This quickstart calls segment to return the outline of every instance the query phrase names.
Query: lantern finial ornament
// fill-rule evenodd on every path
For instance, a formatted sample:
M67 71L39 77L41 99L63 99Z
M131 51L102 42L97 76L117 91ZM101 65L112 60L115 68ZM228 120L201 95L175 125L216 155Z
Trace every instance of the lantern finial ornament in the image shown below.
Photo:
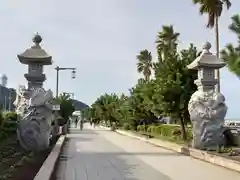
M42 38L37 32L36 34L33 38L33 42L38 45L42 42Z

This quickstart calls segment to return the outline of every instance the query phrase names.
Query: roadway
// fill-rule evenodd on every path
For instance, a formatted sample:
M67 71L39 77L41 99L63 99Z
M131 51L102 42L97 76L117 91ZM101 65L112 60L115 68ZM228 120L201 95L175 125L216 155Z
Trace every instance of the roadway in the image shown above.
M124 136L118 134L107 130L99 129L92 129L87 123L82 132L77 129L71 129L71 134L69 134L66 143L63 148L57 168L53 178L53 180L204 180L211 180L215 179L220 180L233 180L240 179L240 173L232 171L186 156L161 148L152 145L139 140Z

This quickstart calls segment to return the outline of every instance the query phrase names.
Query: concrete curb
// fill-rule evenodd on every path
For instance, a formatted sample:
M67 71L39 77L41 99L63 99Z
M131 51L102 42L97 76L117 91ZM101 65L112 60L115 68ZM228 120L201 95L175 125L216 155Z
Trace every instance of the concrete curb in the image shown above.
M55 168L57 161L63 145L65 139L65 135L61 135L58 140L51 152L47 158L44 162L42 166L35 177L34 180L50 180L53 172Z
M174 151L203 161L216 165L235 171L240 172L240 162L226 158L208 153L208 152L195 149L187 147L170 142L164 141L157 139L151 139L143 137L138 136L130 132L121 130L116 130L115 132L119 133L119 134L131 137L160 147ZM110 128L105 128L107 127L100 126L100 127L105 129L110 130Z

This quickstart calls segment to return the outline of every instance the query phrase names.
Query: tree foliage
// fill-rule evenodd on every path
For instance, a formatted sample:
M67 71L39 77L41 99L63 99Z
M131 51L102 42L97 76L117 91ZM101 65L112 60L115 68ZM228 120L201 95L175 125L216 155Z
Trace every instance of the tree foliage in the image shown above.
M136 129L138 124L145 123L150 123L157 122L156 120L160 117L164 116L175 117L178 121L182 128L183 138L186 138L185 126L184 125L189 122L188 106L188 102L191 95L196 89L194 82L195 72L190 72L186 66L192 62L198 56L198 49L192 44L190 44L189 48L178 51L178 40L180 33L174 31L173 25L169 26L163 26L162 31L158 32L156 42L156 48L158 56L157 62L152 62L152 54L147 50L142 50L137 57L137 70L144 75L144 79L139 79L136 85L129 90L130 95L127 96L123 94L119 96L115 94L105 94L100 96L85 113L89 118L96 122L104 121L110 125L114 122L121 125L128 123L132 129ZM154 72L155 78L150 78L152 72Z
M228 10L231 6L231 2L228 0L193 0L194 5L195 4L199 4L200 8L199 7L199 11L201 15L206 14L207 14L208 18L207 27L212 28L214 27L216 22L216 18L220 17L222 13L224 4Z
M235 15L230 19L232 19L232 23L229 25L229 29L237 36L237 44L236 46L232 44L227 44L225 48L221 52L221 56L223 60L227 63L228 68L230 71L231 72L239 77L240 77L240 17L239 15Z
M152 56L150 51L149 53L149 51L145 49L145 50L140 51L139 55L137 55L138 62L137 64L137 68L138 72L143 74L145 78L145 80L149 81L152 71L151 72L152 68Z
M59 95L55 100L57 104L60 104L60 116L66 121L67 121L74 111L75 110L71 100L70 97L70 95L66 93L62 93L61 95L60 93L60 97Z
M168 44L173 44L172 46L168 46L163 49L157 48L159 56L160 54L166 54L160 58L162 59L155 64L156 87L154 88L156 92L154 93L156 101L161 106L157 108L162 110L162 115L167 116L175 117L180 120L180 122L182 129L182 133L184 140L186 137L186 133L184 125L185 123L189 122L188 106L188 102L193 92L196 91L196 87L194 83L194 72L190 72L187 68L187 65L191 63L197 57L198 53L197 48L191 43L188 49L184 49L179 52L177 51L178 45L178 36L173 36L169 35L166 37L172 37L174 38L165 40L165 41L170 41L172 43L165 43ZM157 42L157 46L157 47L162 46L158 42L164 42L164 39ZM167 33L172 34L179 34L172 30Z
M114 122L118 124L122 125L127 123L132 129L136 130L137 125L144 123L155 123L155 120L162 116L173 118L181 125L182 134L182 138L186 140L186 135L185 124L189 123L188 103L191 96L197 89L194 81L197 77L197 72L188 70L187 65L197 58L200 54L196 46L190 44L188 48L179 50L178 44L180 33L174 31L173 25L167 26L164 25L161 31L157 33L156 44L156 49L158 57L153 63L151 53L147 50L142 50L137 57L137 68L138 72L143 74L145 78L140 78L137 83L137 84L130 88L128 97L123 94L119 96L113 93L100 96L87 111L88 118L96 122L104 121L110 125ZM229 70L239 77L240 73L240 15L236 15L232 17L232 22L229 27L230 30L236 34L238 40L236 46L229 44L221 52L222 59L227 63ZM221 15L223 3L226 3L228 9L231 5L229 1L205 1L197 0L193 2L200 4L200 13L209 13L209 19L208 26L210 27L214 26L213 16ZM221 5L220 9L216 10L213 8L217 5L212 3L220 3ZM154 78L150 79L152 71L154 75Z
M17 127L18 115L14 112L4 112L0 111L0 141L7 138L12 135L16 133L17 129Z

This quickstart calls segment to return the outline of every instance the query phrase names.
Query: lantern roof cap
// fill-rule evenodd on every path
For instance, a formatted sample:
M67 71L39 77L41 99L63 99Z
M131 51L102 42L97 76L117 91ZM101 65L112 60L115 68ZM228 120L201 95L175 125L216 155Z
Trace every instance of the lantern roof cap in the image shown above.
M27 64L35 62L38 63L42 63L44 65L51 65L52 63L52 57L48 55L48 54L45 50L41 48L40 44L42 41L42 37L37 33L33 38L32 40L34 44L34 45L27 49L22 53L18 55L17 56L20 62L24 64Z
M208 42L206 42L203 47L202 53L190 64L186 68L196 70L202 67L217 69L219 69L225 66L227 64L221 60L215 55L214 55L210 52L211 46L212 45Z

